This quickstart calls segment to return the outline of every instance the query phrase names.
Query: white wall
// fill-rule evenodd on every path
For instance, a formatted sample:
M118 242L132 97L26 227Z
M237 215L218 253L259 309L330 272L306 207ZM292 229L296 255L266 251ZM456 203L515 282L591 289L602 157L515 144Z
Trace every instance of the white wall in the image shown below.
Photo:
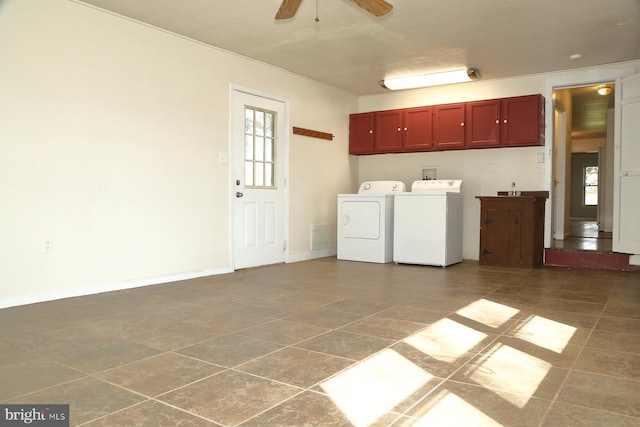
M63 0L5 0L0 6L0 307L36 301L229 271L231 267L229 216L230 165L218 162L219 153L229 153L229 96L231 83L286 97L290 102L290 124L336 134L332 142L290 134L290 226L289 259L303 259L323 254L310 252L310 230L314 224L336 224L335 194L352 190L357 180L357 161L348 154L348 115L357 109L357 98L352 94L86 6ZM45 252L46 241L51 243L51 252Z

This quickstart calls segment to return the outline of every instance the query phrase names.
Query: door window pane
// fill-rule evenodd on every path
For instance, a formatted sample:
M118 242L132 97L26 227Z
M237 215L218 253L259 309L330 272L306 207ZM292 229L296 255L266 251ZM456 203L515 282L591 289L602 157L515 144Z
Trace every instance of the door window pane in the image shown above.
M250 187L259 188L274 188L276 180L274 175L276 167L274 154L276 147L275 123L276 117L275 113L250 107L245 107L245 185Z

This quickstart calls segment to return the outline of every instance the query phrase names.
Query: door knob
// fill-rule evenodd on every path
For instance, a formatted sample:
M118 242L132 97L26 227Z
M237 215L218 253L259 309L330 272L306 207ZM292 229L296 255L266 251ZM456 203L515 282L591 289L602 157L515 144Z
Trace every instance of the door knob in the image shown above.
M241 192L236 192L236 197L239 198L243 197L243 193Z

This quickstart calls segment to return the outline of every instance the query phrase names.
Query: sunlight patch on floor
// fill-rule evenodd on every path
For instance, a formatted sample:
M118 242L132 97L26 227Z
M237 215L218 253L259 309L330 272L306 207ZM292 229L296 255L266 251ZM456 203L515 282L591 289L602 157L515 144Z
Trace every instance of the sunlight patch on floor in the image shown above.
M429 406L419 418L417 422L411 424L414 426L430 427L435 426L478 427L501 427L502 425L486 414L452 392L446 391L442 391L432 398Z
M403 341L437 360L448 362L452 362L464 355L471 350L488 335L447 318L444 318L432 324L423 330L408 337Z
M466 370L465 375L480 385L494 390L504 398L518 407L523 408L534 394L546 376L552 365L540 359L509 346L502 344L496 344L489 353L481 357L479 361L474 363ZM502 395L498 390L508 391Z
M577 329L574 327L542 317L534 315L515 330L514 335L515 337L544 348L557 353L562 353L573 336Z
M462 308L456 312L459 315L484 324L493 328L497 328L499 327L519 313L519 310L509 306L483 299L480 299Z
M369 425L409 397L434 377L391 349L387 349L367 360L322 383L321 387L355 426L365 426Z

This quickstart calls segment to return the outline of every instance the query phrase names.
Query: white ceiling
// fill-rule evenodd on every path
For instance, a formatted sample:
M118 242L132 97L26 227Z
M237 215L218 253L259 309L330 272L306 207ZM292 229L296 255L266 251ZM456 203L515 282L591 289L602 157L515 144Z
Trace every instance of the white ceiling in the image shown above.
M640 59L640 0L387 0L395 6L391 13L381 18L374 17L348 0L303 0L296 17L290 20L276 21L274 17L282 0L83 0L89 4L227 50L360 95L387 92L378 83L384 78L470 67L477 68L485 80L555 71L630 60ZM582 59L571 60L570 54L582 54ZM317 3L319 22L315 22Z
M640 0L388 0L395 8L385 16L378 19L357 6L351 0L303 0L295 19L277 21L273 19L282 0L72 0L89 4L216 47L361 95L387 92L379 83L384 78L471 67L479 70L485 80L556 71L640 59ZM606 132L606 109L613 97L599 98L593 90L575 90L572 134L582 138L602 137ZM569 59L573 54L582 54L581 59Z

